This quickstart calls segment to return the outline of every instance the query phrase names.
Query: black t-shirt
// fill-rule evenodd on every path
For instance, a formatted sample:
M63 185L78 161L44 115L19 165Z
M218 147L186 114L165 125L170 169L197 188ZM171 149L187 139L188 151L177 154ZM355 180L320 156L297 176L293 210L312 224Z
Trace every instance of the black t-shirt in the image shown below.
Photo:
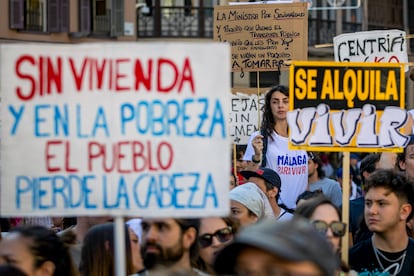
M392 275L409 276L414 275L414 240L410 238L405 257L402 257L403 253L404 252L392 253L380 251L386 257L390 260L395 260L402 256L399 260L394 263L391 263L378 254L377 254L381 262L380 265L374 252L371 238L370 238L357 244L350 249L349 254L349 264L352 269L358 272L358 274L367 276ZM398 274L395 274L402 262L403 267Z

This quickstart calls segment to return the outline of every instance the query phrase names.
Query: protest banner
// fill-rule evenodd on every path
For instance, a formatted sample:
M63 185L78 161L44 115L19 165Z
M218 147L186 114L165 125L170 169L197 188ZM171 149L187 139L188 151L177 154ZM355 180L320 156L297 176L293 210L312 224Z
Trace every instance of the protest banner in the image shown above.
M238 5L214 6L214 40L222 42L228 42L231 46L231 69L234 72L267 71L275 71L288 70L289 63L293 60L307 60L308 38L308 18L307 3L273 4L253 4L246 5Z
M229 121L230 128L229 132L231 137L234 144L243 145L247 145L249 139L252 133L259 130L259 119L262 113L261 109L264 104L264 95L247 94L239 92L236 92L236 94L232 94L231 103L230 123Z
M228 188L230 165L230 144L228 132L228 115L230 111L230 68L226 60L230 60L230 48L220 43L96 43L79 45L11 44L1 46L1 79L2 117L1 216L95 215L169 217L227 215L229 209Z
M314 151L353 151L360 152L401 151L401 147L405 146L409 139L404 133L403 128L408 120L408 114L405 109L405 86L404 65L393 63L364 63L306 62L294 62L291 67L290 76L290 110L287 117L290 130L290 147L294 149L304 149Z
M405 31L397 30L376 30L342 34L333 38L334 46L334 51L335 61L344 62L374 62L397 63L408 63L407 40ZM404 71L408 71L408 66L406 66Z

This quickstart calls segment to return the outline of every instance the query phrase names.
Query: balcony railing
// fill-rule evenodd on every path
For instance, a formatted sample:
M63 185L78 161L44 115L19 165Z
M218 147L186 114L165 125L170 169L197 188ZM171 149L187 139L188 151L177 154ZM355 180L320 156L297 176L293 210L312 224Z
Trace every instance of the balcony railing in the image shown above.
M160 7L157 9L149 6L147 10L139 9L138 8L137 21L138 38L151 38L160 37L168 38L172 37L177 38L213 38L213 7L181 7L170 6L168 7Z
M137 10L137 32L138 39L143 38L213 38L213 7L196 7L170 6L168 7L145 7ZM336 20L332 19L309 18L308 25L308 44L312 45L329 43L333 43L333 38L336 34ZM344 21L342 24L342 33L349 33L361 31L362 23L348 22ZM383 26L373 25L370 21L369 29L385 29L396 28L396 26ZM411 43L411 51L414 51L414 43Z
M157 9L154 7L149 7L145 9L139 9L137 13L137 22L138 38L213 38L213 7L192 7L174 6L172 7L160 7ZM336 29L336 21L332 20L310 19L308 24L309 26L309 45L328 43L332 43L332 39L335 35ZM356 23L344 22L342 27L345 32L353 32L361 30L361 24ZM319 30L318 32L314 30Z

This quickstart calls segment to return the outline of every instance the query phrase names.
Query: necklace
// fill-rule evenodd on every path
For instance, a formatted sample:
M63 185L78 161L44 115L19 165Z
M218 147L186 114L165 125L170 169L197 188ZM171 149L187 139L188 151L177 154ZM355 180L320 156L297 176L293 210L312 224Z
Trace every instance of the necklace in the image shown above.
M388 258L378 249L374 246L373 241L371 238L371 242L376 259L378 263L383 271L384 272L388 272L390 275L395 276L399 274L402 269L406 257L407 249L405 249L402 255L397 258L393 260ZM381 261L380 257L381 257L386 261L391 264L385 269ZM394 273L391 272L394 271Z

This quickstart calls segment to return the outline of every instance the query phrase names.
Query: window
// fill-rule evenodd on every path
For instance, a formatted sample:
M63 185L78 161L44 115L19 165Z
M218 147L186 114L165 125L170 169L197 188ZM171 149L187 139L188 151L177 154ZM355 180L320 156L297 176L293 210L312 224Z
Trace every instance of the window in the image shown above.
M10 9L9 14L10 21L9 23L10 29L40 32L67 32L69 27L69 0L9 0L9 5Z
M79 0L79 21L79 30L81 33L99 36L107 36L116 37L124 34L124 0Z

